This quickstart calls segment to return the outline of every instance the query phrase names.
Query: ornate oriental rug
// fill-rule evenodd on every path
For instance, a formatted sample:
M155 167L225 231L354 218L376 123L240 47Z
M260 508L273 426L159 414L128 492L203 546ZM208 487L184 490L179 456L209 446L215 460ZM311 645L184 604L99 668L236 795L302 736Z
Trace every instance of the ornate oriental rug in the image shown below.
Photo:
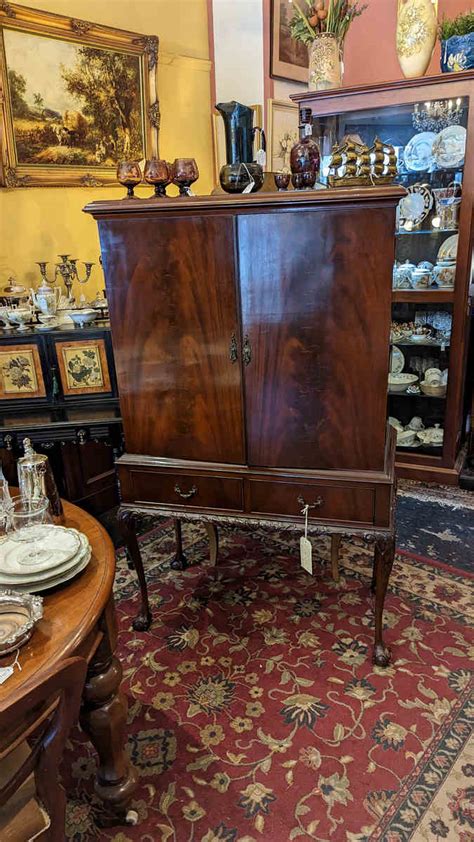
M220 561L215 571L207 563L207 542L199 525L184 526L188 558L197 564L182 574L168 570L174 547L171 528L155 530L141 537L155 619L149 633L131 632L131 621L137 609L135 579L120 555L116 592L120 632L118 653L124 668L124 688L129 700L129 753L141 776L135 804L139 824L100 830L95 821L101 810L93 794L94 753L78 729L72 732L64 765L64 783L68 796L67 838L80 842L94 839L151 842L283 842L307 839L332 842L474 841L474 756L469 755L470 667L474 653L474 639L469 627L472 578L411 551L398 553L386 602L386 641L392 647L393 665L385 671L371 664L373 606L370 592L371 554L363 544L343 542L340 583L331 580L328 541L313 541L314 577L299 568L297 534L283 531L222 530Z

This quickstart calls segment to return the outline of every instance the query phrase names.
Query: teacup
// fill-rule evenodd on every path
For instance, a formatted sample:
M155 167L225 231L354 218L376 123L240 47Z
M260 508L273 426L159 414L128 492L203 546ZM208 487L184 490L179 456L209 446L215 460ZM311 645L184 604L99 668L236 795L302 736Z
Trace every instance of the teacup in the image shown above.
M418 267L412 271L411 276L411 287L414 289L424 289L428 288L431 283L432 279L431 272L424 268Z
M420 416L414 416L411 420L406 427L406 429L408 429L412 430L416 432L424 429L424 424Z

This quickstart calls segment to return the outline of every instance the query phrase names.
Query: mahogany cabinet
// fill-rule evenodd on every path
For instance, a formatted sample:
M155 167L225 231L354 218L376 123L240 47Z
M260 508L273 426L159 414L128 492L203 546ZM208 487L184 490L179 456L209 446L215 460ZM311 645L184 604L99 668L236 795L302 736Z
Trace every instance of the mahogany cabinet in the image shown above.
M464 398L466 363L469 334L469 282L472 271L472 216L474 189L474 69L461 72L324 91L308 91L290 96L301 107L311 107L313 114L313 136L318 140L322 154L322 178L324 182L332 146L348 134L356 135L370 147L376 135L394 145L398 156L398 182L409 190L422 188L424 199L428 204L419 219L397 227L395 239L395 258L398 263L428 261L433 264L447 254L456 256L456 272L454 288L438 289L435 283L426 289L396 288L392 294L392 319L399 324L414 321L431 325L435 332L432 339L421 344L403 336L393 339L391 346L398 358L403 355L404 371L424 377L422 372L430 367L448 369L447 393L439 396L409 393L388 393L388 414L406 426L414 415L420 417L427 428L437 424L445 430L443 444L425 444L417 440L411 447L398 447L396 457L397 476L456 485L464 457L463 448L468 411ZM435 199L440 189L449 187L454 182L463 188L458 220L444 225ZM436 147L441 132L451 132L458 125L466 139L464 156L457 154L457 143L441 155L417 156L417 148L429 141Z
M382 542L378 550L382 600L390 565L388 545L393 538L393 436L387 435L386 408L395 210L403 191L397 186L379 188L328 190L230 197L224 196L97 202L85 208L98 220L126 450L117 463L124 507L220 522L287 523L301 530L304 506L309 505L309 527L321 531L364 534Z

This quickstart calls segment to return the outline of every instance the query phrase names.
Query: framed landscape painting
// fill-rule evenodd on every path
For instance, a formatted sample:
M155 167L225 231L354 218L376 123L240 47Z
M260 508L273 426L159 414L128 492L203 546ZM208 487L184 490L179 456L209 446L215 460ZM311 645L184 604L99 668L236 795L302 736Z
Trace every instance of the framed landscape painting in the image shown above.
M272 0L271 13L271 62L270 75L275 78L280 78L307 83L309 62L307 47L299 41L295 41L291 37L289 24L295 13L291 0Z
M118 160L138 160L158 154L159 108L156 85L158 39L3 2L0 6L0 77L2 106L1 123L1 183L8 187L48 185L52 186L73 185L95 186L116 182L115 173Z

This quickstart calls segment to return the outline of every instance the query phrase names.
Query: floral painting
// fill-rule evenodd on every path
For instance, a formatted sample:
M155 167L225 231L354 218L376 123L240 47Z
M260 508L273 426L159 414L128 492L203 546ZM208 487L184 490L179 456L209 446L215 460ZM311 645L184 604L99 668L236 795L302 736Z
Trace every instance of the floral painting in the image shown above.
M290 171L290 153L293 146L298 141L298 120L299 110L297 105L289 101L269 100L267 112L267 133L269 156L269 168L271 172Z
M104 340L98 339L91 342L86 341L70 342L57 342L56 347L64 395L77 394L84 394L110 392L111 388L106 356Z
M141 85L140 60L138 56L65 41L36 34L6 29L4 33L4 44L8 75L8 83L18 164L48 165L115 166L118 159L140 159L144 157L144 129L141 108Z
M0 400L20 398L27 398L45 396L45 388L41 370L41 366L38 351L36 345L20 345L16 346L3 346L0 350Z

